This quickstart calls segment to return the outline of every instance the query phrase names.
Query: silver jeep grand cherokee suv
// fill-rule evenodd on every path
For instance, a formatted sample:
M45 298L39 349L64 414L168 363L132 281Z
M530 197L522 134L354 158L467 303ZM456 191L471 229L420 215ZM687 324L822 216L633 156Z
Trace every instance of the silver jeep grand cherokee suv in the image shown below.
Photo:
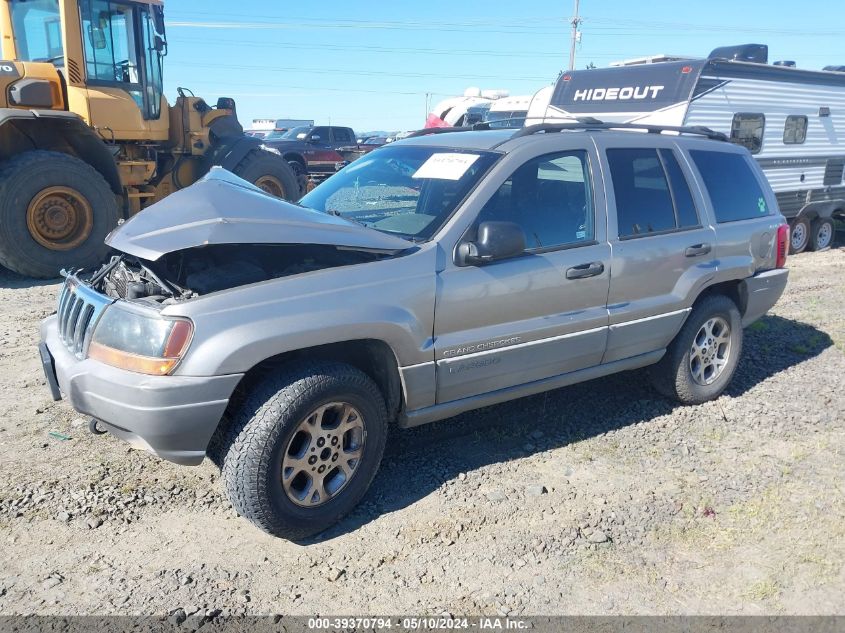
M221 169L130 219L107 238L116 253L96 271L68 273L55 314L43 321L41 355L54 398L65 397L98 428L178 464L197 465L207 454L220 466L227 495L238 512L269 533L297 540L321 531L351 510L365 493L379 467L390 426L411 427L480 407L621 371L648 367L658 392L683 403L700 403L720 396L736 371L745 327L772 307L785 288L788 230L772 192L748 151L705 129L636 128L592 123L416 136L384 147L354 162L293 205L270 197Z

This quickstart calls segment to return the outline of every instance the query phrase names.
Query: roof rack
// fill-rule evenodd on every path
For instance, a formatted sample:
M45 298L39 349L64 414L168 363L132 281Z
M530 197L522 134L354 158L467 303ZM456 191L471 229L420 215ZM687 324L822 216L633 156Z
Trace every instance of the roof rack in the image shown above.
M472 131L473 127L437 127L433 128L427 128L414 131L402 138L413 138L433 134Z
M691 134L703 136L713 140L727 141L728 137L724 134L703 126L669 126L629 123L620 123L604 122L591 117L583 117L572 123L541 123L525 127L517 131L511 138L513 139L531 135L542 132L547 133L575 130L624 129L641 130L657 134L668 132L673 132L681 134Z

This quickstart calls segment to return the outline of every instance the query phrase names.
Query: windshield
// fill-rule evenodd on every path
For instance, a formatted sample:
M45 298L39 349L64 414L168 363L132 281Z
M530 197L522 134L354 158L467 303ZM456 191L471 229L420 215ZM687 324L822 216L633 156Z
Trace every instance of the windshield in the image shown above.
M518 128L523 126L528 111L520 110L522 111L488 111L484 118L484 122L490 123L490 128Z
M353 162L302 198L300 204L315 210L340 216L381 231L419 240L428 239L439 229L473 187L499 157L498 153L441 148L404 146L389 146L371 152Z
M289 139L303 139L313 128L309 126L298 126L290 129L286 131L278 138Z
M19 60L24 61L61 61L63 57L58 0L11 0L10 4L15 43Z

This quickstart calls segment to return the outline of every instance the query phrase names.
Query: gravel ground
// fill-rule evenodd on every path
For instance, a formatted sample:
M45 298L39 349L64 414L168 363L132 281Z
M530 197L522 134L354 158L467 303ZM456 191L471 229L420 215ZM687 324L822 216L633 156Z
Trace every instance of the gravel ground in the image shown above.
M133 450L110 436L94 437L67 404L50 401L35 350L39 320L54 310L57 284L26 281L0 270L0 411L0 614L182 614L439 614L842 614L845 591L845 392L841 389L845 365L845 245L841 236L833 251L792 257L790 286L772 313L746 331L745 357L727 394L714 403L682 408L656 396L639 372L620 375L497 406L410 431L394 433L382 470L361 507L334 529L304 546L268 537L237 516L221 496L217 470L207 461L198 468L183 468Z

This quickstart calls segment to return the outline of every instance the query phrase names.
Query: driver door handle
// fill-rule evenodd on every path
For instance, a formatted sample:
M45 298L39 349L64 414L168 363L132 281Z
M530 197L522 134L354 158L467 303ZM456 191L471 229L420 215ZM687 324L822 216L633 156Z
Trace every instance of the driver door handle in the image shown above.
M592 262L568 268L566 272L566 278L571 280L591 277L601 275L604 271L604 265L600 262Z
M711 249L711 245L708 243L703 243L695 245L685 248L685 257L694 257L710 253Z

